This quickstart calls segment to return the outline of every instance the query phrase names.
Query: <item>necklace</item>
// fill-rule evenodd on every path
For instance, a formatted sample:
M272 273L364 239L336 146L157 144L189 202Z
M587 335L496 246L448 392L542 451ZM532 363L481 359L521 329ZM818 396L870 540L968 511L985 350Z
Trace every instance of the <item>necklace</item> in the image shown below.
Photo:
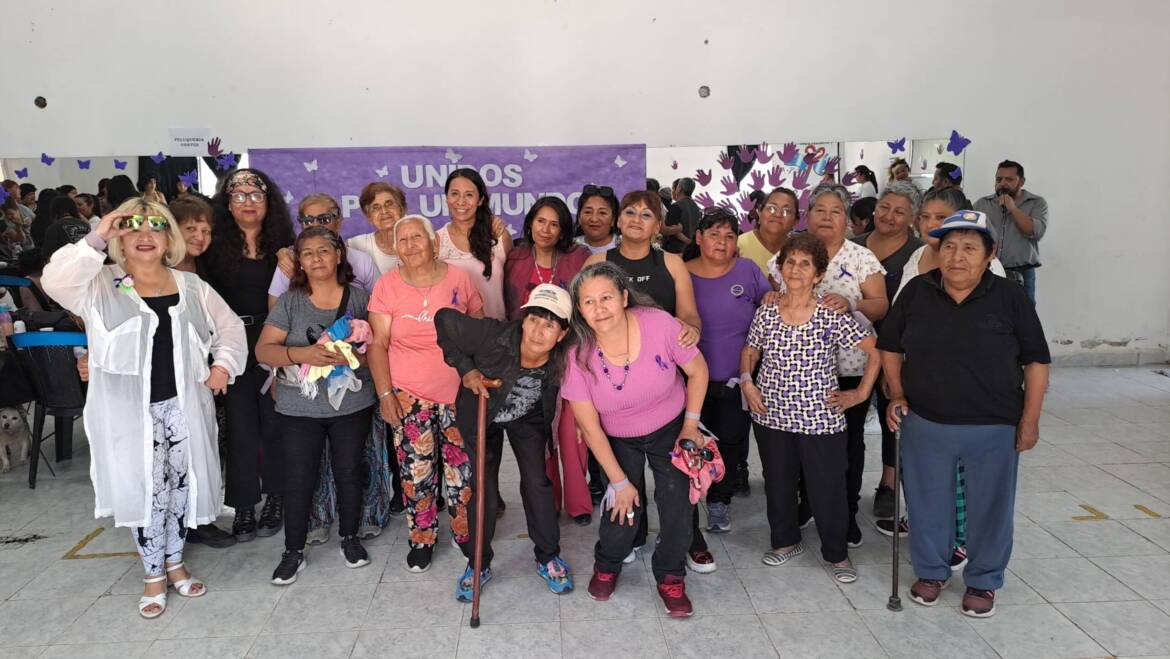
M433 282L422 292L420 286L416 286L407 281L407 284L411 286L422 298L422 308L420 312L417 316L405 313L404 317L413 319L419 322L431 322L432 318L429 313L428 307L429 305L429 294L437 282ZM404 281L406 280L404 275Z
M630 369L630 359L628 321L628 315L626 318L626 344L625 361L623 367L623 376L620 383L614 383L610 375L610 372L600 344L597 349L597 354L602 367L602 371L612 387L617 391L622 391L628 380Z
M538 280L538 284L552 284L555 277L555 269L557 261L557 255L554 250L551 267L549 269L549 278L546 282L541 272L541 266L534 249L534 260L536 276Z

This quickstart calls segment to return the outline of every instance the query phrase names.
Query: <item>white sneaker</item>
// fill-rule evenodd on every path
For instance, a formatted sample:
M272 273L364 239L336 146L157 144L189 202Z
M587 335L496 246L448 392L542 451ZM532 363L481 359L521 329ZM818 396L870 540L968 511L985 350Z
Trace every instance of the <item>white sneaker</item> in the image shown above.
M623 559L623 564L631 564L637 560L638 560L639 554L643 547L639 546L633 548L629 554Z

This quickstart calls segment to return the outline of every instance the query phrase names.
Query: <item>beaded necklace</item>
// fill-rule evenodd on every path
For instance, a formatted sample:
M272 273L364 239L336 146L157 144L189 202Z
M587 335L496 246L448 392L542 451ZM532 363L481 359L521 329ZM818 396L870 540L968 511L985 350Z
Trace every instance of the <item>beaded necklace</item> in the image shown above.
M623 309L623 315L625 318L625 328L626 344L625 361L623 367L623 376L620 383L614 383L610 375L610 372L600 344L597 349L597 354L602 367L602 371L610 385L617 391L622 391L628 380L630 369L630 357L628 317Z

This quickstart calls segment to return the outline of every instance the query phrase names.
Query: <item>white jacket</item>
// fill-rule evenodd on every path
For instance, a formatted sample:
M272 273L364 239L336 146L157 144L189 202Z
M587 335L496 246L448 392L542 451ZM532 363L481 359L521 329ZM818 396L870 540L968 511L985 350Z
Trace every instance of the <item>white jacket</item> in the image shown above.
M133 289L124 292L113 281L126 273L118 265L102 266L105 256L87 241L100 245L101 239L92 233L87 239L58 249L44 269L41 285L50 297L85 320L89 355L89 383L83 421L91 450L90 474L95 490L95 517L113 516L116 526L147 526L150 522L153 491L153 423L149 412L152 345L159 319ZM204 384L209 375L208 355L234 379L245 369L247 350L243 322L208 284L194 274L174 270L180 301L170 309L176 390L189 428L187 527L213 522L222 506L218 437L212 393Z

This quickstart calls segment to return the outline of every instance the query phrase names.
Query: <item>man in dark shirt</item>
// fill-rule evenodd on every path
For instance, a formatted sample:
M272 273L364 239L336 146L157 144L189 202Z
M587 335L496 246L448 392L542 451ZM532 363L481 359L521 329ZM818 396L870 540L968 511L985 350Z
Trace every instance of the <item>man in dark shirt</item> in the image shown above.
M675 202L668 211L665 222L660 231L664 237L663 244L663 251L679 254L692 241L699 222L701 218L701 211L698 205L691 197L695 188L695 181L688 177L677 179L672 190L672 197Z

